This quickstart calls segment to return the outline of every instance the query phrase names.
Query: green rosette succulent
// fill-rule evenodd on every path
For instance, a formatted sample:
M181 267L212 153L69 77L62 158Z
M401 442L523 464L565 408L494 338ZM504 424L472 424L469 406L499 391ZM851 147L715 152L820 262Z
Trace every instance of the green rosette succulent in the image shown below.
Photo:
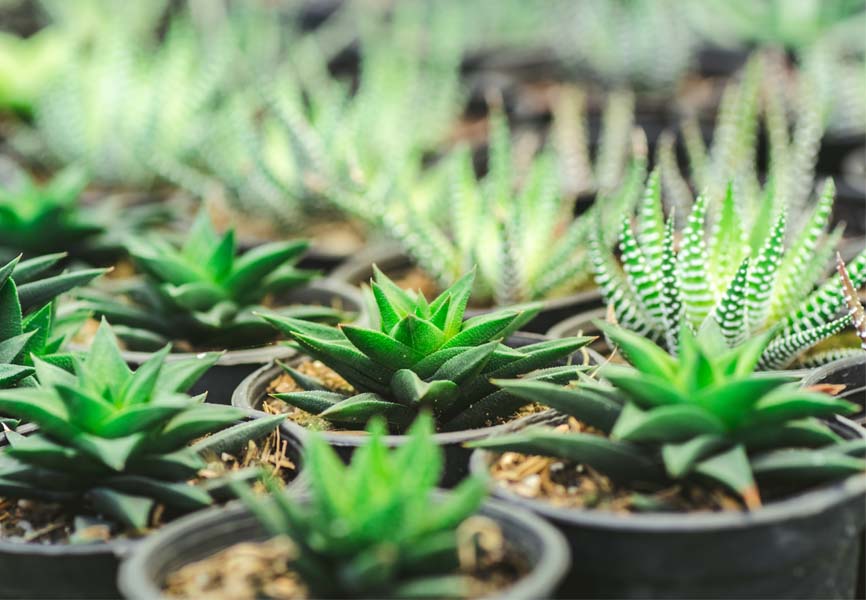
M458 556L458 528L478 510L486 494L483 482L475 478L466 479L453 491L434 498L434 491L443 469L443 452L432 439L432 419L422 414L411 427L407 443L391 451L384 443L385 425L376 418L368 426L369 440L355 451L350 465L344 465L333 449L317 435L310 436L303 458L308 466L310 493L301 502L275 490L270 499L257 497L245 488L238 488L245 503L270 534L287 537L297 548L297 555L287 566L299 574L313 597L342 598L412 597L422 590L427 596L463 598L469 596L470 584L467 576L460 572Z
M137 238L129 243L129 251L136 266L146 276L120 289L123 298L96 291L87 291L85 305L97 315L106 317L115 327L118 335L130 349L152 350L172 341L182 342L193 348L233 349L266 344L274 339L274 331L253 313L263 310L262 303L272 297L309 282L317 276L317 272L299 269L295 265L309 245L305 240L264 244L238 255L233 229L218 236L206 211L200 211L186 240L179 249L161 237ZM345 317L344 313L329 307L303 306L282 307L279 313L298 318L336 322Z
M167 363L168 345L133 371L126 365L111 328L103 321L87 354L74 357L72 373L33 356L33 367L40 386L0 390L0 411L37 425L38 433L25 436L6 431L7 446L0 454L0 495L61 502L72 511L101 514L128 528L143 529L148 524L151 511L158 502L177 513L209 506L214 499L207 489L188 483L206 465L200 454L226 442L228 437L244 440L258 438L274 429L282 416L235 425L245 414L236 408L204 404L204 395L192 398L184 393L220 357L216 352ZM208 434L214 434L197 443L192 442Z
M855 404L797 386L796 378L783 372L761 373L755 371L771 335L759 335L732 349L728 347L720 328L710 320L696 337L686 325L681 331L679 356L672 356L649 340L623 328L599 321L598 325L635 367L607 364L599 370L600 381L584 375L574 386L558 386L536 381L496 381L501 388L529 400L548 405L599 430L603 435L584 433L560 433L545 429L531 429L473 443L474 447L552 456L585 464L629 489L664 488L684 479L723 486L737 494L750 510L762 505L762 490L797 492L805 487L859 474L866 470L866 439L844 440L822 419L858 410Z
M539 307L533 305L517 310L502 310L463 320L475 273L468 273L430 303L423 294L404 291L377 269L371 285L378 322L376 329L347 325L332 327L275 315L263 315L264 319L292 339L300 350L331 368L353 386L357 393L348 397L328 389L319 381L286 367L287 372L306 391L278 394L273 396L340 426L357 427L376 415L386 418L391 429L403 432L422 409L431 411L439 431L450 431L481 427L510 418L525 402L516 396L497 390L488 380L493 377L524 377L547 381L566 381L574 377L578 368L560 363L588 342L590 338L571 338L534 343L520 348L510 348L501 342L535 315Z

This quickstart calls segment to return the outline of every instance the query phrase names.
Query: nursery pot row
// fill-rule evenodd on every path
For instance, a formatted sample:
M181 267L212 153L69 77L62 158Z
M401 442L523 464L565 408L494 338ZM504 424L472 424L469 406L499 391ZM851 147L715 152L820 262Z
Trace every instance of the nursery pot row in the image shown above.
M44 544L6 541L0 538L0 598L43 598L47 599L66 598L118 598L117 573L119 565L143 540L138 539L114 539L109 541L77 544L65 543ZM279 434L286 443L286 456L300 469L302 462L302 442L283 429ZM296 476L286 488L287 493L297 493L303 482ZM5 436L0 431L0 449L7 445ZM252 412L249 419L258 418Z
M206 372L189 392L194 395L208 392L207 402L221 404L230 404L233 392L243 379L261 367L274 361L288 359L294 354L294 350L281 343L275 343L264 347L229 350L222 355L216 364ZM304 305L338 306L345 311L356 315L355 322L363 323L366 319L363 302L358 289L338 281L327 279L323 279L312 282L303 288L290 291L280 299L282 305L286 306L295 304ZM127 363L134 368L142 364L150 357L151 353L130 351L123 353ZM195 353L171 353L167 360L180 360L194 357Z
M545 411L498 425L461 431L438 433L432 438L444 451L445 466L440 484L444 487L453 487L468 475L468 463L471 452L464 444L524 426L543 421L551 417L551 411ZM274 364L262 367L245 379L237 388L232 398L232 405L247 410L260 410L262 402L267 398L267 391L270 384L283 370ZM368 438L363 431L323 431L318 433L336 450L343 460L348 462L356 449L365 443ZM543 336L519 332L507 339L507 345L517 348L545 340ZM303 440L310 435L309 431L299 424L287 419L281 426L293 436ZM401 446L409 439L405 435L389 435L384 438L385 443L391 448ZM289 364L294 366L302 360L303 356L297 356ZM577 353L573 358L579 361L583 358ZM598 362L596 357L590 356L590 360Z
M160 591L167 575L185 565L209 557L237 543L265 541L269 536L245 506L235 505L229 507L205 511L180 520L143 542L128 561L122 565L119 577L119 589L129 600L152 600L164 597ZM569 558L568 544L556 529L531 513L494 501L487 501L478 513L493 520L498 524L509 547L528 564L529 572L513 584L494 597L498 599L528 599L549 598L568 568Z

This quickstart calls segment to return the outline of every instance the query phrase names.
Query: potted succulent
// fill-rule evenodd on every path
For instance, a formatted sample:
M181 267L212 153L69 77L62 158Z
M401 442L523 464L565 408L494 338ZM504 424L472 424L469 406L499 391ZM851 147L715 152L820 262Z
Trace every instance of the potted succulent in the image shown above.
M276 358L287 358L293 351L276 343L276 332L254 314L268 302L278 313L301 319L321 320L334 323L363 312L358 293L350 287L327 280L316 280L316 272L297 269L294 264L308 247L305 241L273 242L237 255L233 229L218 236L206 211L200 211L184 244L179 248L162 238L137 238L128 243L131 257L144 276L111 293L95 290L82 293L87 308L110 321L127 348L126 359L129 364L143 364L154 349L174 341L181 352L172 355L169 360L184 358L201 351L228 350L193 391L209 391L211 402L228 403L236 384L254 370Z
M216 497L225 498L226 478L208 479L201 469L225 463L225 453L247 452L247 445L271 434L282 419L281 415L244 422L244 411L203 403L203 397L190 397L183 392L219 359L216 353L167 363L169 347L163 348L133 372L125 363L114 335L103 321L87 354L74 358L71 372L33 356L33 369L40 386L0 390L0 411L38 426L38 431L27 436L6 430L0 455L0 491L7 516L0 528L0 576L4 583L0 595L11 597L91 597L116 595L115 576L118 560L137 536L175 516L211 505ZM298 442L290 438L286 459L297 461ZM258 468L230 474L241 480L258 474Z
M574 219L573 200L558 191L560 176L554 155L547 153L534 157L521 188L514 189L513 149L507 124L501 112L495 110L491 116L491 144L488 173L481 182L476 179L469 150L455 151L448 159L449 183L426 210L414 206L412 201L390 207L383 219L386 235L397 240L406 255L388 259L381 264L408 270L413 264L421 270L414 276L428 279L427 287L436 291L446 288L474 265L478 267L469 315L476 315L527 302L544 301L537 316L524 327L529 331L545 331L564 316L598 302L598 293L591 284L591 264L586 246L593 228L603 222L607 238L615 235L617 216L631 209L638 197L646 158L638 151L624 180L615 189L599 192L603 197L582 215ZM353 283L360 283L371 275L371 264L358 259L333 275ZM608 177L601 171L616 170L617 164L609 164L599 171L600 178ZM573 169L580 169L577 156L567 161ZM441 224L437 222L437 215L447 215Z
M571 388L531 381L496 381L501 388L553 407L566 415L559 430L538 427L471 443L486 450L472 456L475 471L493 471L498 481L495 494L547 516L567 532L575 555L567 588L595 597L852 597L866 485L866 432L837 414L855 411L855 405L826 394L800 389L790 374L754 372L772 335L765 333L730 349L719 326L710 320L697 335L683 324L678 355L673 357L654 343L624 328L601 322L597 324L635 366L606 365L599 370L600 381L585 376ZM541 468L516 473L527 454L551 457ZM553 483L541 487L527 477ZM617 563L615 573L604 566Z
M792 234L788 230L788 211L773 205L782 201L771 194L748 229L737 208L743 204L732 183L717 209L718 217L713 228L707 225L712 200L703 194L696 200L681 235L675 231L674 216L664 220L658 171L650 179L638 210L638 234L634 233L629 216L622 221L619 247L622 265L596 236L590 249L597 281L608 306L611 318L625 327L659 341L674 354L679 346L678 333L685 322L695 331L711 320L720 326L728 346L734 346L765 330L774 333L759 362L759 369L787 368L808 349L843 330L851 317L838 315L844 308L844 295L834 278L816 286L833 251L839 234L825 233L834 198L833 180L827 182L817 203L802 226ZM850 270L855 287L866 283L866 251L862 251L851 263ZM575 328L591 334L584 316L577 316L550 333L572 335ZM811 365L838 357L838 351L808 356ZM793 241L785 248L786 233ZM675 238L681 238L678 249Z
M37 183L29 173L12 166L4 176L4 184L0 192L0 255L13 256L23 252L27 257L41 254L61 251L69 254L71 259L83 259L88 262L102 263L116 258L123 253L122 241L155 225L165 223L170 214L166 207L156 204L125 205L114 198L103 198L99 204L83 202L82 194L87 184L87 177L80 168L70 167L56 174L44 184Z
M239 487L245 505L208 512L175 523L143 543L121 569L119 584L124 595L131 600L174 597L271 596L279 589L283 597L340 598L424 597L461 598L475 597L548 598L567 567L568 554L565 542L551 526L525 512L496 503L486 503L483 481L469 478L452 492L442 493L434 489L444 464L441 450L432 440L432 420L426 416L413 425L406 446L389 452L381 420L370 423L367 441L347 467L320 436L312 436L304 453L310 481L310 494L292 500L276 490L270 498L257 498ZM239 566L233 557L253 558Z
M322 429L325 439L347 459L367 438L360 429L374 416L385 417L392 434L385 439L391 447L407 442L402 434L422 409L432 410L437 432L434 439L446 449L445 486L458 481L466 471L467 450L460 445L467 440L484 438L520 416L524 401L506 392L498 392L488 379L506 376L563 382L573 378L580 367L563 363L587 342L587 338L523 342L521 347L509 347L508 337L532 317L537 308L529 307L523 311L503 310L465 320L463 316L472 288L474 275L471 271L430 303L421 293L413 294L399 288L379 270L371 284L379 324L374 328L346 325L335 327L274 315L263 315L269 323L294 340L301 354L284 366L263 367L238 386L232 401L238 407L288 411L289 417L284 426L302 436L305 426ZM269 394L283 373L287 374L293 390Z

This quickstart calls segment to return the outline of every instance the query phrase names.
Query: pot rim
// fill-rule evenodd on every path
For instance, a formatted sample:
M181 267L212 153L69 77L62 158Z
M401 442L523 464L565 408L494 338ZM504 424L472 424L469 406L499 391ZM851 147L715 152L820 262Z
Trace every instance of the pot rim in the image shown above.
M504 423L480 428L434 433L433 438L439 445L454 445L485 438L497 433L503 433L522 426L546 420L557 413L551 409L525 416ZM253 405L252 398L256 385L263 379L270 381L281 372L280 366L272 362L259 368L242 380L232 393L231 405L248 411L262 412ZM354 447L362 445L368 438L367 433L353 433L336 430L317 432L333 447ZM287 418L281 425L302 439L313 432ZM397 447L407 442L409 435L400 435L388 434L383 439L388 447ZM518 331L513 335L531 339L534 342L549 339L540 334ZM602 357L587 348L591 360L598 362ZM307 355L300 352L290 358L295 360Z
M496 425L480 428L447 432L434 433L433 438L438 445L453 445L485 438L494 433L509 431L513 428L531 424L548 419L555 414L551 409ZM302 439L314 433L322 436L330 446L347 447L354 447L363 445L370 437L365 433L344 432L339 430L312 431L287 418L281 426ZM277 364L270 363L261 367L240 382L232 396L232 406L254 412L264 414L261 410L253 406L252 402L247 402L252 394L252 389L260 379L266 378L270 381L283 371ZM409 435L388 434L382 438L388 447L396 447L408 442ZM291 358L301 358L299 354Z
M495 497L531 510L550 520L592 529L604 529L642 533L697 533L703 531L731 529L742 529L795 519L825 512L841 502L859 496L866 496L866 473L853 475L843 480L821 486L763 506L759 510L748 512L738 511L674 513L656 512L619 514L608 511L557 507L543 501L522 497L492 482L492 493ZM489 473L489 461L495 453L487 450L477 449L472 452L469 463L470 473L485 475ZM866 438L866 431L854 422L841 416L835 416L838 422L858 436Z
M564 536L552 525L530 511L512 506L504 502L487 498L476 514L487 516L499 522L511 522L525 534L534 535L540 543L537 559L531 571L490 599L503 600L517 598L532 598L541 589L554 589L570 568L570 549ZM223 506L215 507L194 513L177 520L143 540L120 566L118 574L118 587L126 598L164 598L158 586L145 572L146 558L162 551L176 540L199 531L209 530L214 523L228 523L252 516L247 507L238 500ZM434 498L451 493L438 488L434 492ZM234 544L250 540L238 539ZM303 501L304 495L295 496Z
M274 360L290 358L296 354L295 350L285 345L282 339L269 344L250 348L232 349L223 350L218 360L214 366L229 366L266 363ZM286 293L308 289L332 294L352 301L357 307L357 316L353 323L358 324L363 324L367 322L366 307L358 289L342 281L326 277L312 281L305 286L292 290ZM126 363L141 364L151 357L154 353L150 352L123 350L122 355ZM209 351L197 352L170 352L165 360L172 361L204 357ZM90 346L82 344L69 344L72 350L84 351Z
M855 355L839 359L812 369L809 374L802 380L801 385L804 387L818 383L827 376L840 370L846 369L853 366L862 366L866 367L866 352L861 355Z

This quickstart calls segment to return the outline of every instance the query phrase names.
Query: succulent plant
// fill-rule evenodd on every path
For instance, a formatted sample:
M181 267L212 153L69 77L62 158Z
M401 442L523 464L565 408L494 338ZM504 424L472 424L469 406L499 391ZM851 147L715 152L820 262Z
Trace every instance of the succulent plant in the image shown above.
M35 133L40 145L37 156L54 165L78 164L94 182L105 185L147 186L162 178L191 179L196 174L183 165L211 125L221 83L227 75L231 45L217 42L204 49L204 42L186 18L174 17L163 39L157 40L158 19L148 19L145 30L131 33L131 27L107 25L90 32L88 43L70 57L62 72L35 104ZM112 14L119 11L103 9Z
M63 37L55 31L46 29L26 38L5 32L0 32L0 111L10 109L26 115L31 113L34 102L44 91L63 64L64 56L69 49Z
M18 179L17 184L4 185L0 192L0 234L3 246L15 254L22 252L33 254L71 248L103 231L103 226L86 218L78 208L79 198L87 183L83 172L75 168L69 168L59 173L44 185L38 184L27 172L19 171L12 176Z
M16 166L2 164L4 183L0 193L0 255L14 256L20 253L30 256L52 252L67 252L74 258L100 264L123 253L121 240L166 223L173 215L172 209L162 203L152 202L131 203L114 196L102 197L99 202L84 203L82 196L87 180L83 171L76 167L70 167L56 174L44 184L36 182L31 175Z
M815 44L803 55L801 67L798 71L798 87L815 91L823 108L824 125L828 133L837 133L842 135L861 134L866 131L866 82L861 75L866 68L866 47L861 38L860 49L855 52L848 52L831 38L820 44Z
M97 315L104 316L115 326L118 334L131 349L155 349L170 341L181 341L195 348L240 348L256 344L261 345L273 339L273 330L254 315L268 298L309 282L317 276L317 272L297 269L294 265L309 245L306 241L277 242L258 246L238 256L233 229L218 236L206 211L202 210L197 216L183 245L179 248L160 237L138 238L129 242L129 251L136 265L146 277L129 284L124 291L126 299L94 290L82 294L86 301L85 305ZM279 309L280 313L303 319L315 319L336 322L346 315L330 307L290 306Z
M235 94L226 109L226 117L216 122L210 135L201 146L201 159L207 174L226 186L229 202L245 214L291 230L339 210L346 216L367 221L378 218L380 213L358 198L359 193L393 178L422 153L436 149L461 108L458 72L459 54L454 51L418 48L417 40L406 33L425 26L414 3L400 3L394 6L393 25L359 11L361 65L357 86L328 72L327 56L317 43L302 39L293 46L294 61L252 91ZM444 25L434 12L429 27L440 30Z
M549 13L554 33L550 37L550 43L556 53L566 64L581 69L588 75L609 85L661 89L674 87L691 66L698 48L698 38L682 17L682 7L672 0L593 0L577 3L564 0L550 6Z
M800 52L825 39L834 38L862 39L862 31L866 21L862 4L856 0L809 0L792 5L784 0L769 0L757 3L746 0L714 0L707 5L690 7L687 14L700 33L720 44L740 46L752 44L781 46L793 52Z
M766 227L760 220L768 215L775 217L785 210L789 211L787 238L791 239L805 228L808 205L815 188L815 168L826 123L825 93L816 85L805 83L794 90L790 88L783 55L769 51L755 52L739 74L726 85L720 103L710 146L705 145L696 116L687 117L682 124L682 137L688 161L688 175L684 177L675 157L672 137L660 142L658 161L667 204L676 211L683 220L695 198L694 190L707 195L711 202L712 216L716 216L729 183L733 182L736 188L737 209L748 230L761 237ZM762 129L766 132L767 150L759 154L758 132Z
M631 209L638 197L646 159L638 150L628 170L612 189L599 192L603 197L587 212L574 219L574 200L560 192L556 161L550 152L544 152L534 157L523 181L515 185L513 150L505 117L497 109L491 115L491 142L488 174L480 181L476 178L469 149L458 150L449 158L450 184L424 209L416 199L390 207L383 220L385 233L398 241L416 263L444 289L477 264L479 270L472 299L480 305L506 305L543 299L567 293L590 281L590 263L585 248L592 231L601 221L605 237L612 238L616 231L618 215Z
M767 334L755 336L733 349L728 348L721 328L711 321L696 335L684 324L680 336L680 352L676 358L640 335L602 321L598 325L624 353L635 368L609 364L600 369L601 382L585 376L572 388L531 381L495 381L504 390L554 408L600 430L604 435L585 433L559 433L546 429L530 429L473 443L474 447L554 456L588 465L623 486L646 484L661 487L686 479L724 486L737 494L750 510L762 506L760 483L795 492L814 484L861 473L866 467L866 439L845 441L819 418L857 411L855 404L797 387L794 377L784 373L755 373L755 369L771 336Z
M189 359L166 362L170 347L164 347L134 372L126 365L110 327L103 321L87 354L75 357L73 373L34 357L33 364L40 386L0 390L0 411L39 425L38 433L26 436L6 431L8 446L0 455L0 493L7 497L62 501L72 510L103 514L124 527L144 529L157 502L176 512L198 509L213 503L207 489L187 483L205 464L198 453L231 436L255 439L273 430L280 417L235 425L245 414L237 409L203 403L204 396L192 398L183 393L218 359L218 354L208 354ZM189 445L206 434L215 434L196 444Z
M431 419L423 414L412 426L407 443L389 452L383 440L385 429L383 422L375 418L369 425L369 440L355 452L350 466L344 465L333 449L316 434L311 436L305 449L304 459L309 474L310 494L304 501L298 501L275 490L270 499L260 498L239 487L245 503L270 534L289 538L297 548L297 555L287 566L299 575L313 597L412 597L418 594L440 597L467 597L469 581L460 571L458 556L458 528L477 511L486 494L483 481L473 478L467 479L446 495L434 497L433 493L443 467L442 451L433 441Z
M695 202L684 229L678 236L671 216L665 224L661 199L660 174L656 171L651 174L638 212L638 231L636 236L628 216L622 222L620 245L622 268L596 237L593 241L592 254L597 282L616 320L627 328L661 341L670 352L677 353L682 321L695 331L711 320L721 326L725 341L732 347L766 330L773 334L758 364L762 369L777 369L789 364L807 349L844 329L849 318L841 315L845 301L835 281L819 283L839 235L825 233L835 194L833 183L829 179L807 222L785 249L787 210L783 208L774 215L774 203L768 199L750 224L741 219L741 203L732 184L717 209L716 223L709 225L711 200L702 194ZM866 250L851 262L851 275L857 287L866 281ZM681 237L678 249L675 239Z
M421 410L431 410L438 429L444 431L481 427L512 416L525 402L509 394L498 392L488 381L491 377L522 376L548 381L561 381L573 378L578 367L555 365L589 342L587 338L571 338L541 342L518 348L510 348L500 343L536 313L537 307L532 306L519 310L503 310L464 320L463 316L471 291L474 273L467 274L430 303L423 295L402 290L377 269L371 286L380 323L375 329L344 325L337 328L274 315L263 315L268 322L293 339L302 351L325 364L344 378L358 393L349 397L329 390L320 382L287 367L287 371L304 391L276 394L276 398L341 426L361 426L374 416L384 416L393 430L403 432Z
M623 89L608 94L601 117L600 131L595 151L591 151L589 112L589 96L584 89L564 85L559 91L553 106L553 145L559 166L563 191L574 196L592 193L609 193L619 187L627 176L630 146L634 155L646 154L645 148L634 148L635 98L632 92Z

